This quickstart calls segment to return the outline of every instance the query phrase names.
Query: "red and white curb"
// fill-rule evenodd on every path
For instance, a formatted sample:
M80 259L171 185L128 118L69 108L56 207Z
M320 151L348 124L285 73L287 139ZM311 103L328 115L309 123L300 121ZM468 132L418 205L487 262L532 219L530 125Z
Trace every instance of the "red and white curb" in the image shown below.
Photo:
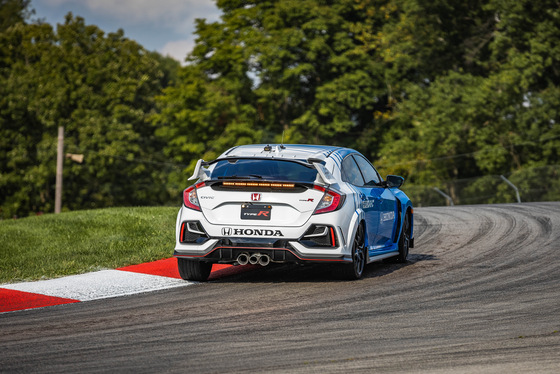
M183 287L198 283L182 280L179 276L176 259L172 258L144 264L134 265L114 270L103 270L89 273L42 281L17 283L0 285L0 313L28 309L109 298L167 289L177 287ZM251 269L253 267L233 267L229 265L214 265L209 280L217 279Z

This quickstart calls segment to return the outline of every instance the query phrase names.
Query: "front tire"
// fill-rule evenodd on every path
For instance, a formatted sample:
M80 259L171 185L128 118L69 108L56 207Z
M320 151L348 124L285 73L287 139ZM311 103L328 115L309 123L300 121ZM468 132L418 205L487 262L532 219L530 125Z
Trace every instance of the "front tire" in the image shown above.
M178 258L178 268L180 276L183 280L198 281L207 281L211 271L212 267L212 263L204 262L200 261L196 261L180 258Z
M367 259L365 244L365 238L364 229L362 224L360 224L357 229L354 239L352 249L352 263L343 265L342 272L344 279L353 280L360 279L363 275L364 270Z
M403 224L403 228L400 236L398 245L399 251L399 255L395 257L395 262L400 263L406 263L409 252L410 244L410 218L409 214L405 214L405 216Z

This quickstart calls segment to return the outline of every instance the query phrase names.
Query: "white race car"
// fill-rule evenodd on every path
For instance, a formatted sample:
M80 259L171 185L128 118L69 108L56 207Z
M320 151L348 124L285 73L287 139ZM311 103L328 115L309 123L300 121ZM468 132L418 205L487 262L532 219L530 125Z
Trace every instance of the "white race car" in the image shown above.
M378 260L391 258L398 262L406 262L409 249L414 246L413 231L413 208L410 200L399 188L405 180L401 177L390 175L384 181L366 158L355 150L340 147L307 145L263 145L240 146L229 149L215 160L208 162L199 159L191 180L196 179L196 183L184 191L183 205L177 215L175 256L178 260L178 267L181 277L186 280L206 281L214 263L241 265L249 264L266 266L271 263L338 263L344 276L349 279L362 278L365 264Z

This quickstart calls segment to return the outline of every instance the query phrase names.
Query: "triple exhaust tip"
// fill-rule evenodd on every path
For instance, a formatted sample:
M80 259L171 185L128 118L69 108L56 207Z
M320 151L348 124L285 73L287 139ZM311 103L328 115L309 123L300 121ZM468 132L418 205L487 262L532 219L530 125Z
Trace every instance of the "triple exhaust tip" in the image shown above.
M243 253L238 256L237 261L238 265L244 265L249 264L254 265L258 264L262 266L266 266L270 263L271 259L268 255L264 254L257 253L250 255L247 253Z

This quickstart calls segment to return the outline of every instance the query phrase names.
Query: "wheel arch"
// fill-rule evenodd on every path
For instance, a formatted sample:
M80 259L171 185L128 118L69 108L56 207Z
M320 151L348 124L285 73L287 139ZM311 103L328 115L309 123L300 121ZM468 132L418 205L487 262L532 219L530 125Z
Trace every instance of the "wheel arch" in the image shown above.
M409 200L405 201L403 208L403 203L400 198L396 197L397 209L398 212L397 225L394 231L393 238L393 242L396 243L401 235L401 231L404 221L405 216L409 216L409 225L410 223L409 230L410 230L409 234L411 239L413 238L413 209L411 204Z
M412 204L406 207L406 214L409 218L409 228L410 248L414 248L414 234L413 236L414 229L413 231L414 223L414 216Z
M402 208L402 204L399 198L397 196L396 198L397 210L398 214L397 215L396 226L393 232L393 243L396 243L400 237L401 229L403 223Z
M365 213L361 210L356 210L352 217L349 227L348 233L349 233L346 244L346 248L351 254L352 246L353 242L355 238L358 226L360 225L364 226L364 230L365 244L367 249L368 242L367 232L365 224ZM370 252L366 249L366 253Z

